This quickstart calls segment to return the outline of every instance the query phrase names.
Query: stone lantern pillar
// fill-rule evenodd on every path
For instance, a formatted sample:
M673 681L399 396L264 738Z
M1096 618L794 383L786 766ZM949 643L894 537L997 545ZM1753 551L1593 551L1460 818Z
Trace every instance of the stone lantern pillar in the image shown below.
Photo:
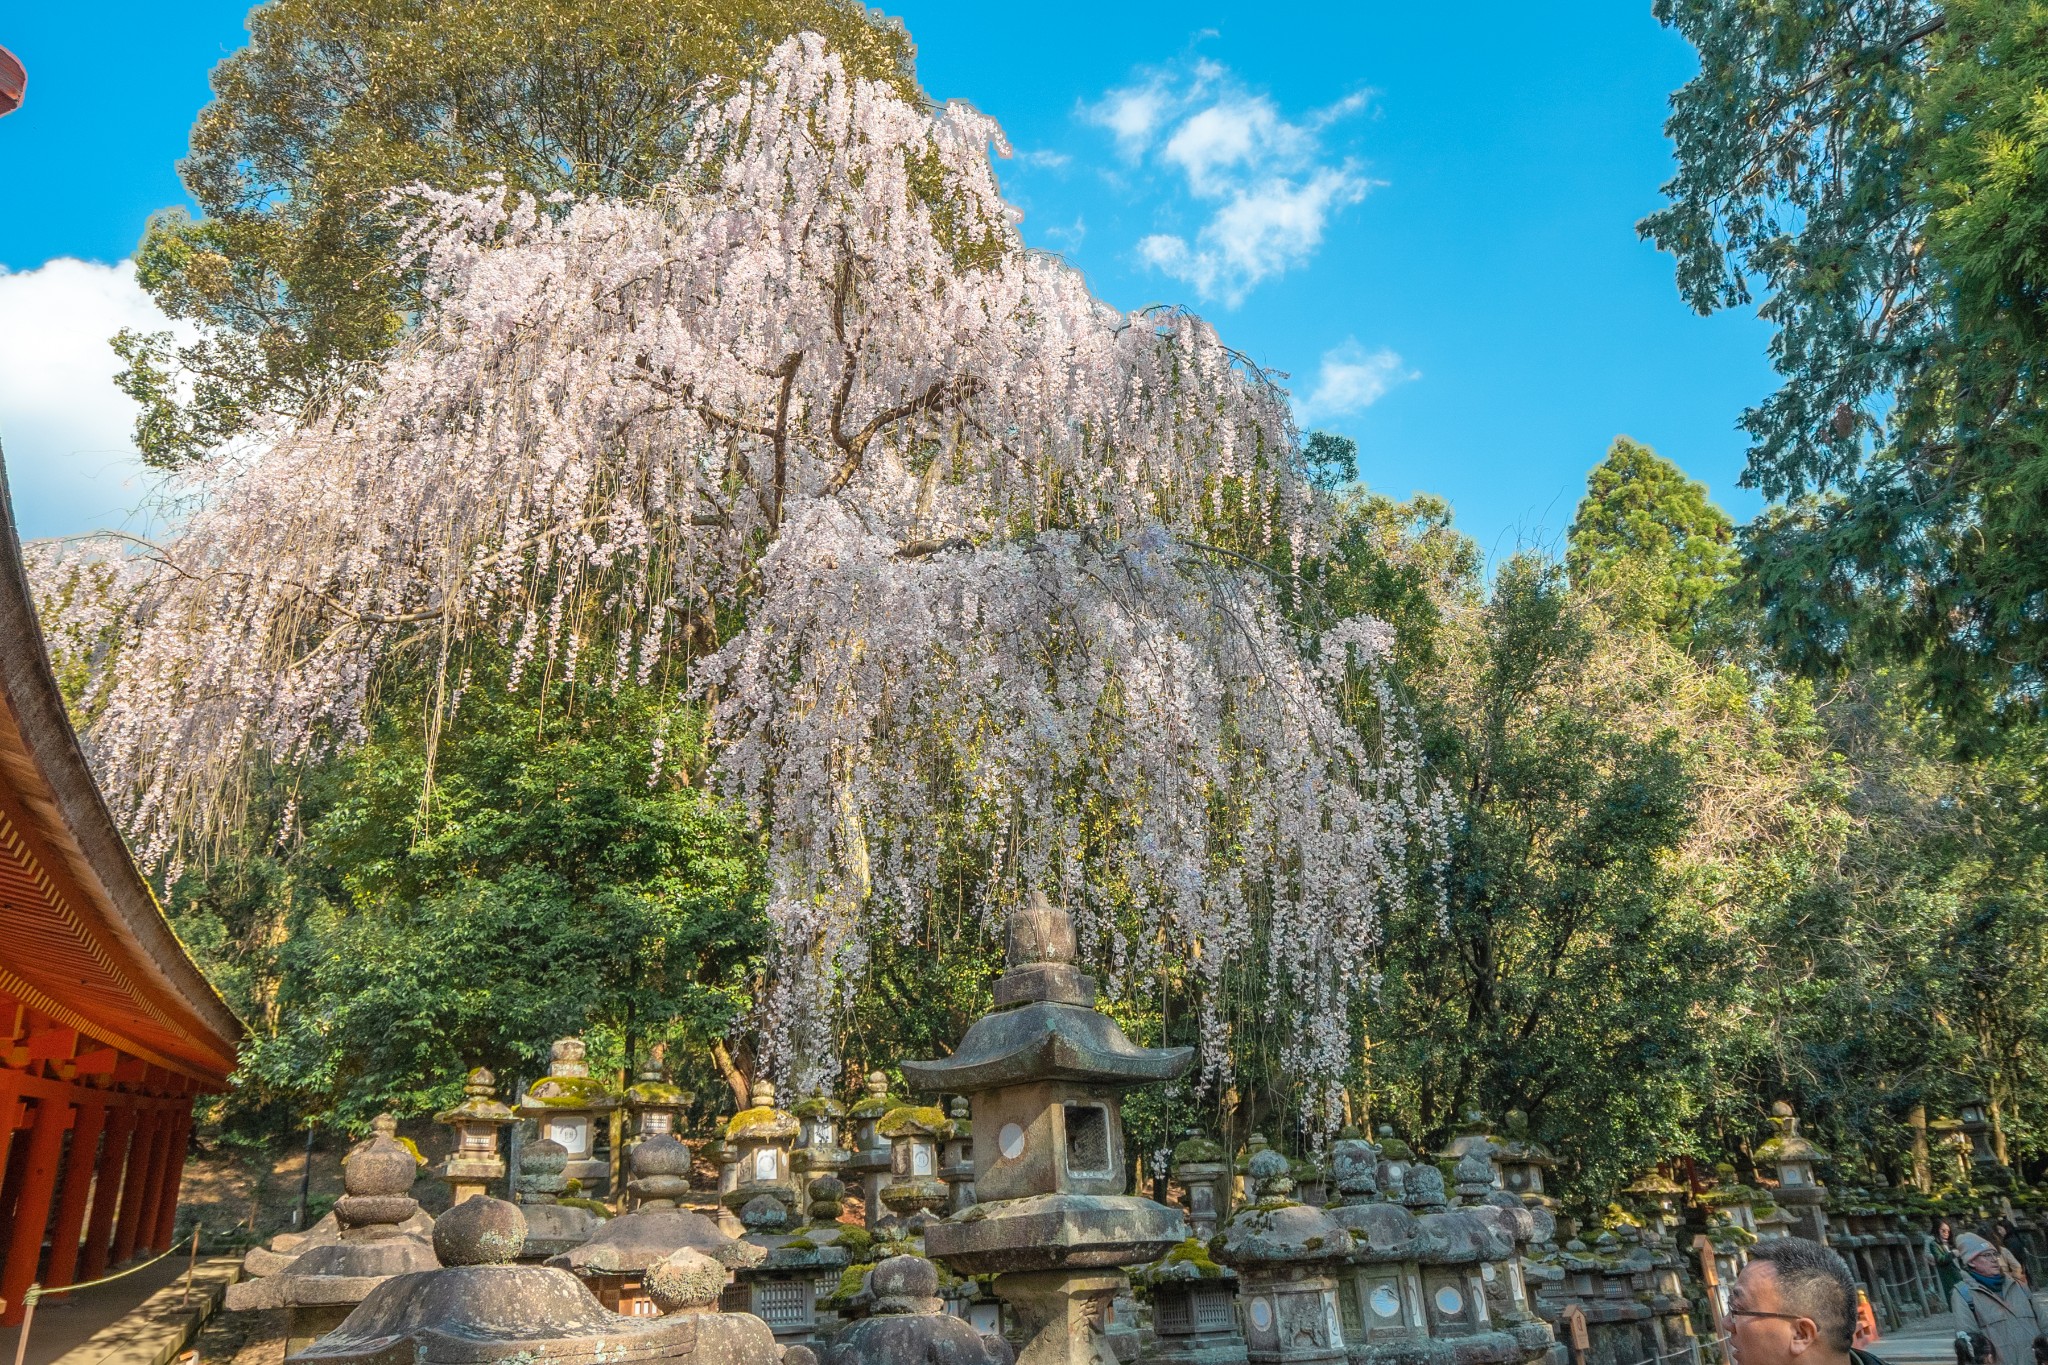
M920 1236L934 1214L945 1207L948 1191L939 1175L939 1148L946 1121L937 1106L903 1106L891 1110L878 1125L877 1131L891 1142L891 1179L882 1189L882 1199L907 1233Z
M1195 1237L1205 1242L1215 1235L1221 1222L1228 1217L1230 1209L1227 1193L1232 1170L1222 1146L1190 1129L1173 1151L1173 1179L1184 1187L1189 1224Z
M607 1116L619 1105L619 1097L605 1090L603 1083L590 1075L583 1040L564 1037L550 1046L550 1073L533 1083L519 1103L518 1116L535 1122L538 1136L558 1143L569 1153L564 1174L574 1184L571 1192L587 1198L601 1198L610 1184L610 1163L596 1156L600 1116Z
M1827 1159L1827 1154L1799 1133L1799 1122L1790 1105L1781 1099L1772 1105L1771 1120L1777 1133L1756 1150L1756 1162L1776 1166L1778 1182L1774 1200L1793 1216L1795 1234L1821 1243L1827 1243L1829 1225L1825 1207L1827 1192L1815 1169L1818 1163Z
M737 1214L749 1232L773 1231L800 1221L802 1205L792 1166L792 1152L801 1127L793 1114L777 1108L775 1086L764 1079L752 1087L753 1104L730 1120L725 1137L728 1158L735 1163L738 1178L732 1189L721 1194L722 1205ZM749 1207L764 1198L780 1206L773 1218L765 1208L749 1213Z
M438 1176L451 1187L451 1207L479 1194L488 1194L491 1185L505 1178L507 1166L499 1151L498 1132L516 1121L511 1109L495 1098L495 1078L489 1070L480 1066L470 1071L465 1081L463 1102L435 1115L435 1121L455 1130L455 1146Z
M735 1212L725 1204L726 1197L740 1184L741 1174L736 1150L723 1136L732 1123L731 1116L718 1119L714 1130L720 1135L701 1148L701 1156L718 1169L714 1218L720 1230L731 1237L743 1236L745 1229Z
M1179 1211L1124 1193L1127 1173L1120 1105L1123 1091L1177 1078L1192 1064L1192 1049L1148 1049L1132 1045L1112 1020L1092 1007L1095 983L1077 969L1074 931L1066 912L1035 895L1009 917L1005 975L994 985L995 1010L974 1023L951 1058L903 1065L906 1076L919 1090L966 1094L971 1103L978 1203L957 1218L931 1222L924 1231L927 1251L961 1274L996 1273L995 1291L1010 1304L1027 1337L1018 1365L1097 1365L1109 1347L1104 1329L1116 1298L1130 1291L1123 1267L1151 1261L1187 1236Z
M970 1105L964 1096L955 1096L951 1103L945 1134L940 1150L940 1178L946 1183L948 1191L946 1210L948 1216L960 1213L974 1204L977 1199L974 1177L972 1127Z
M881 1119L901 1102L889 1094L887 1074L873 1069L866 1078L864 1095L849 1109L848 1118L853 1128L852 1157L845 1170L850 1183L857 1183L864 1203L864 1222L869 1231L876 1231L888 1218L881 1191L891 1177L890 1142L877 1131Z

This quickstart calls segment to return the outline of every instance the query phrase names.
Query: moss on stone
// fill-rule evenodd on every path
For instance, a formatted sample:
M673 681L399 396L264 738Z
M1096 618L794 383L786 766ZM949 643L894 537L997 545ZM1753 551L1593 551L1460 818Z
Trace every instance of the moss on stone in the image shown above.
M877 1131L887 1137L903 1136L920 1130L929 1135L940 1134L947 1122L943 1109L934 1105L902 1105L888 1111L878 1123Z
M599 1201L578 1197L558 1197L555 1202L563 1206L583 1209L603 1218L608 1219L614 1216L613 1210Z
M1191 1237L1169 1250L1163 1261L1170 1264L1191 1266L1203 1278L1220 1278L1224 1272L1222 1266L1215 1261L1207 1244L1196 1238Z

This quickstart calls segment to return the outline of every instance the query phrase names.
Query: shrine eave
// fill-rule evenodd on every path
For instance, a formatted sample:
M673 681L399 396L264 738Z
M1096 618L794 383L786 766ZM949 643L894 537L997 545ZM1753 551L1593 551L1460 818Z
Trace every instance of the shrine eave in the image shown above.
M5 478L0 463L0 1027L0 1065L25 1066L72 1033L75 1058L95 1057L93 1041L206 1089L222 1089L234 1068L243 1026L198 969L173 931L113 819L73 731L37 623Z

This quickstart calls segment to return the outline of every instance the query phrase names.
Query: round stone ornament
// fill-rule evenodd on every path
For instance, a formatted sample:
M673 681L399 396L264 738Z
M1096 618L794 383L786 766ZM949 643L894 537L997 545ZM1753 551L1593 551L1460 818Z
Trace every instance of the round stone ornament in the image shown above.
M1389 1286L1383 1285L1374 1289L1370 1297L1370 1305L1375 1315L1380 1318L1391 1319L1398 1317L1401 1305L1398 1294Z
M1250 1307L1250 1316L1254 1327L1263 1332L1271 1328L1273 1320L1272 1307L1265 1297L1257 1297L1252 1300Z
M1440 1312L1447 1316L1454 1316L1462 1312L1464 1305L1463 1295L1457 1288L1447 1285L1439 1288L1434 1297L1435 1303Z
M1023 1130L1018 1124L1010 1123L1004 1125L999 1134L999 1146L1003 1157L1007 1160L1016 1160L1023 1154L1025 1147L1025 1135Z

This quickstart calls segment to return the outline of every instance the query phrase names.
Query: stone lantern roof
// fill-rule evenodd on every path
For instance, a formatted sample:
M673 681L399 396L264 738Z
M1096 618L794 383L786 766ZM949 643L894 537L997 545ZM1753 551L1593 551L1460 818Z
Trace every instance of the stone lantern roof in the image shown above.
M476 1067L467 1074L464 1087L464 1099L458 1104L434 1115L434 1122L444 1125L475 1123L505 1126L515 1121L513 1110L495 1097L495 1077L486 1067Z
M1013 912L1008 922L1007 970L994 987L996 1009L973 1024L951 1058L901 1064L906 1078L915 1090L971 1093L1039 1081L1061 1081L1126 1089L1177 1079L1193 1062L1193 1048L1148 1049L1132 1044L1112 1019L1093 1008L1097 983L1074 965L1078 950L1070 918L1035 892L1027 906Z

